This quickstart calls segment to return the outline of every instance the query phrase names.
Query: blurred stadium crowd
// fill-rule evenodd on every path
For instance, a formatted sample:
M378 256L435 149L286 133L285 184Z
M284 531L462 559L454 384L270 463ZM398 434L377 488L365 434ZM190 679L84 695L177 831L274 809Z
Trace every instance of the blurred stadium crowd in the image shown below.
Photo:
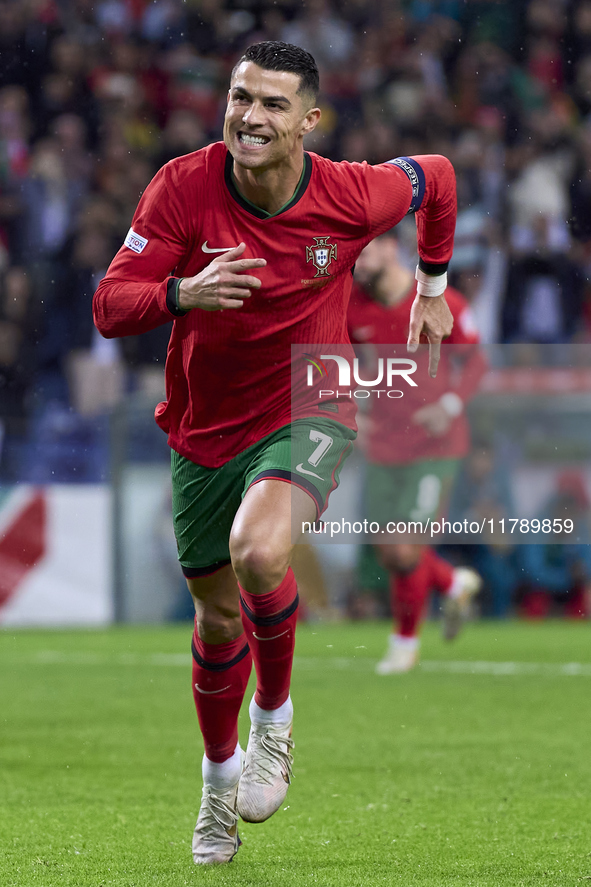
M306 0L150 0L0 0L0 438L0 479L59 480L59 457L49 458L52 445L68 440L61 468L68 479L77 469L75 439L81 451L98 453L96 464L84 457L78 475L94 479L101 475L100 425L93 420L130 390L158 391L169 331L166 327L142 337L113 341L102 340L92 326L91 301L94 289L123 240L141 192L160 165L220 137L229 73L244 46L268 38L301 44L315 55L321 71L322 122L306 146L334 159L379 162L401 155L437 152L450 156L458 175L459 214L452 280L471 302L483 342L586 343L591 335L591 302L588 279L591 262L591 0Z

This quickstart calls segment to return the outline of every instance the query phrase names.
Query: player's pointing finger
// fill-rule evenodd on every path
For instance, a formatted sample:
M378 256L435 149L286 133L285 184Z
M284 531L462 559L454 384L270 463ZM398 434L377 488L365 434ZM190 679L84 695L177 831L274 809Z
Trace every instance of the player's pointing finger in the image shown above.
M432 378L436 377L440 359L441 347L441 340L433 341L430 340L429 347L429 374Z

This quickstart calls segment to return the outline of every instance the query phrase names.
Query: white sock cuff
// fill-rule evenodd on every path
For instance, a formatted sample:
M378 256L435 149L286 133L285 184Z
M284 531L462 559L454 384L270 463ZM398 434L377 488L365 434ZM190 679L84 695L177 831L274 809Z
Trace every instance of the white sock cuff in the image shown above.
M451 599L456 599L461 596L464 590L464 581L461 572L454 568L452 579L452 582L447 592L447 596Z
M271 724L286 725L290 723L293 718L293 706L290 695L287 699L279 708L272 710L265 710L260 708L253 697L249 706L249 711L251 722L261 725L264 724Z
M204 784L208 784L218 789L225 789L231 787L239 779L242 767L242 751L238 743L231 757L220 763L210 761L204 753L202 764L202 775Z
M396 634L392 636L394 645L398 647L409 651L418 649L419 644L419 640L418 636L412 636L412 637Z

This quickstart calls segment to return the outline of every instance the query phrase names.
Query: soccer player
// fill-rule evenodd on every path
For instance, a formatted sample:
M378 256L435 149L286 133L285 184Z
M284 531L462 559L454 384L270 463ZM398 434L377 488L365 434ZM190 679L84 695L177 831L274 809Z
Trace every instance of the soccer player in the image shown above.
M328 412L319 400L294 412L290 406L291 344L347 343L346 311L352 283L352 267L365 244L412 212L417 212L419 291L411 310L410 348L416 347L423 332L431 341L431 373L436 373L440 340L451 331L451 316L444 297L447 264L451 256L456 210L454 173L448 160L438 155L400 159L377 166L334 162L304 151L303 139L318 124L318 72L313 57L296 46L266 41L248 48L232 72L222 141L169 162L156 175L141 198L128 235L94 296L95 325L107 337L137 334L174 319L166 366L166 401L156 408L156 422L166 431L172 451L173 513L180 562L197 610L193 638L193 694L205 746L202 801L193 838L194 863L229 862L238 849L237 819L262 822L277 810L285 797L292 767L292 705L289 693L298 597L290 561L293 545L290 525L318 519L357 431L351 409L340 401ZM250 705L251 728L244 763L238 741L237 720L253 659L257 688Z
M445 296L454 319L453 331L444 346L437 378L429 378L419 362L416 387L407 388L400 400L373 399L368 415L366 506L368 519L384 527L390 521L424 521L438 517L459 467L460 458L467 453L469 438L464 406L477 389L486 364L476 346L478 337L467 302L458 291L448 286ZM394 624L386 656L376 665L378 675L406 672L418 662L420 625L431 589L443 594L443 626L446 639L455 637L468 613L470 601L482 585L479 577L472 569L454 568L431 548L416 542L390 542L362 549L358 571L366 588L379 583L380 567L387 571ZM355 268L356 283L348 310L349 331L352 342L381 346L407 342L409 310L417 294L413 272L401 261L396 236L390 232L372 241L361 253Z

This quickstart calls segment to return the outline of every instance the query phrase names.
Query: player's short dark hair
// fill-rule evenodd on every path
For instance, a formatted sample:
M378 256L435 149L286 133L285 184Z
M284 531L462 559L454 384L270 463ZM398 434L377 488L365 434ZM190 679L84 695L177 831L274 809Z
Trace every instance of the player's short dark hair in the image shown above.
M319 90L319 72L314 58L310 53L298 46L279 41L265 41L249 46L238 61L233 70L232 75L240 64L247 61L252 62L265 70L294 73L300 77L300 84L297 94L306 93L312 97L313 103L316 103Z

